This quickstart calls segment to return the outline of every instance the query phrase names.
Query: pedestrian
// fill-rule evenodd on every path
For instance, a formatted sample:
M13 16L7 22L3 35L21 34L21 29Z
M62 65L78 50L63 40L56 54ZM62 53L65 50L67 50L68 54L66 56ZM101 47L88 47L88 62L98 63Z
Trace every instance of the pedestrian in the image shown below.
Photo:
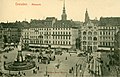
M67 60L67 57L64 59Z
M39 66L37 68L39 71Z
M18 73L20 76L20 71Z
M4 65L6 65L6 61L4 61Z
M73 72L73 68L72 66L72 70Z
M25 75L27 74L23 73L24 76L27 76Z
M110 67L108 67L109 72L110 71Z
M39 63L39 58L38 61Z
M35 70L33 68L33 74L35 74Z

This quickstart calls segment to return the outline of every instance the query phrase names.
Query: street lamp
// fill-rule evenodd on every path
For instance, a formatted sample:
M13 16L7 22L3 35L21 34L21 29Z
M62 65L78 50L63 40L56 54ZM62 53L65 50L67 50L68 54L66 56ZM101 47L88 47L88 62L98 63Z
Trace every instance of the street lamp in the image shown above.
M46 60L46 72L44 76L47 77L49 77L48 73L47 72L48 67L47 69L48 62Z

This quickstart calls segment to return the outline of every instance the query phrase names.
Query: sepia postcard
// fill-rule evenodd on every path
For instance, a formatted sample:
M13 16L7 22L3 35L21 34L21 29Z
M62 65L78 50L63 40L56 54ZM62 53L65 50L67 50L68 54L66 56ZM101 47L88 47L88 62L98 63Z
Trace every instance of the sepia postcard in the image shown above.
M119 5L120 1L118 0L0 0L0 77L120 77L120 9Z

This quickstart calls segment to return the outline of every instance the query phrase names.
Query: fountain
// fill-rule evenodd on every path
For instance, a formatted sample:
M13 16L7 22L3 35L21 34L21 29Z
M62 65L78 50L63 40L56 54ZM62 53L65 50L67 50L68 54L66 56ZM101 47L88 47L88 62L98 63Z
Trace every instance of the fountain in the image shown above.
M5 63L4 66L5 71L6 70L13 71L17 71L28 70L34 68L36 64L35 63L33 60L27 61L27 60L23 58L22 51L22 41L21 38L18 46L18 52L16 60L13 62Z

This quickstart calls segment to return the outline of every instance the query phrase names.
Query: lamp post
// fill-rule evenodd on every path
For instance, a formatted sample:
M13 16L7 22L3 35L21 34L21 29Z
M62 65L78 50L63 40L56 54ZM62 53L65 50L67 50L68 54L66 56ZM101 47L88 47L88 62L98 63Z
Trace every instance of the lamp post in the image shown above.
M49 76L47 72L47 68L48 70L47 65L47 61L46 63L46 71L44 76L47 77Z

